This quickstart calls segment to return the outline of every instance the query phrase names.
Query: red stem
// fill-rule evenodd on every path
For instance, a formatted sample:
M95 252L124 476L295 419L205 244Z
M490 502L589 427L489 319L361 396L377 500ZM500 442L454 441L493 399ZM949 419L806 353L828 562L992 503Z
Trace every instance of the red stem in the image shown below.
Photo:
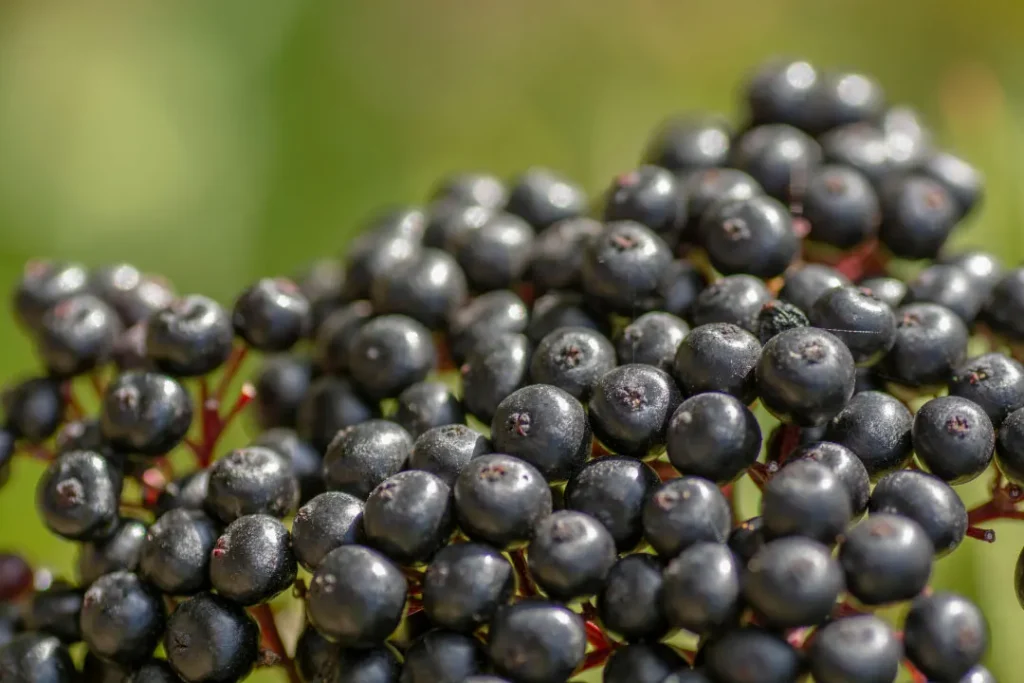
M510 557L518 579L517 583L520 591L525 597L533 597L538 594L538 590L531 576L525 554L525 549L521 548L510 552Z
M77 420L85 417L86 413L77 399L75 395L73 385L71 380L65 380L61 386L61 392L67 408L68 417L72 420Z
M248 353L248 346L245 344L239 344L233 348L231 354L225 364L225 366L213 397L219 403L223 400L230 385L237 374Z
M291 683L302 683L295 663L288 655L280 636L272 610L268 604L262 604L250 609L250 612L258 622L264 646L272 652L278 659L280 664L285 670Z
M1017 505L1024 495L1020 487L1014 484L1004 484L1001 473L997 471L992 487L992 492L989 500L968 511L969 527L966 534L970 537L988 542L994 542L995 534L994 530L981 528L976 525L1001 519L1009 519L1024 520L1024 511L1018 510Z
M649 463L654 470L658 475L662 482L682 477L680 473L668 462L660 460L656 460Z
M49 449L43 446L28 444L20 446L17 452L27 457L44 462L49 462L55 457L53 452Z
M609 649L601 649L599 650L594 650L586 655L584 660L578 669L576 673L580 673L598 667L603 666L613 651Z
M105 395L106 388L104 380L100 377L100 370L96 370L89 374L90 383L98 399L102 401Z

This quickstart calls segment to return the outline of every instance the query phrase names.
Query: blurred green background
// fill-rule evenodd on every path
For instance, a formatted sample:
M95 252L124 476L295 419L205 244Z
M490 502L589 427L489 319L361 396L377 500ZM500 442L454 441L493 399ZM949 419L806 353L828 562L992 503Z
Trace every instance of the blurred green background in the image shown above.
M615 173L631 167L652 125L668 114L689 108L737 113L736 85L751 66L772 55L785 54L872 72L888 88L891 99L918 107L934 125L939 139L978 165L989 177L987 206L956 239L992 249L1014 266L1023 253L1020 178L1023 164L1024 5L1009 0L973 3L950 0L622 0L477 0L411 0L162 2L117 0L82 3L6 0L0 4L0 281L13 283L25 259L44 255L94 264L123 259L170 276L181 291L202 291L226 301L252 277L294 269L310 258L339 253L365 216L383 204L419 201L439 176L456 169L484 169L507 175L534 163L561 169L596 191ZM997 524L999 539L993 546L969 540L941 566L936 584L972 595L985 606L993 631L990 663L1000 682L1022 681L1024 616L1012 593L1013 562L1024 541L1024 526ZM0 497L0 546L27 551L33 560L69 573L70 554L43 531L30 508L36 464L18 462L13 483ZM12 378L35 367L30 348L4 310L0 330L0 378Z

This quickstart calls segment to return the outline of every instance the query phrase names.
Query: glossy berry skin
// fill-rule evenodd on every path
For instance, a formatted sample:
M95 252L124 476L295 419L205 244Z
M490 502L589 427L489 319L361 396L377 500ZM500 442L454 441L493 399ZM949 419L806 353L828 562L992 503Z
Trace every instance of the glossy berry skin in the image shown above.
M600 589L617 556L614 540L604 526L593 517L577 511L564 510L553 513L538 524L528 548L530 574L551 598L565 601L576 597L594 594Z
M454 257L441 249L422 249L418 257L378 276L373 282L371 290L371 300L373 308L378 314L402 314L413 318L431 329L439 329L443 327L449 315L464 303L468 296L468 286L465 274Z
M341 648L326 639L313 628L306 626L296 644L295 663L301 680L307 683L318 681L343 680L365 681L367 683L395 683L400 675L401 665L391 648L386 645L367 649L353 649Z
M660 639L669 631L669 624L665 617L662 565L655 556L643 552L624 556L612 566L598 596L596 603L602 626L633 642Z
M816 680L856 683L889 683L897 678L902 657L902 647L896 635L885 621L872 615L855 615L830 622L817 631L810 644L808 655L810 669Z
M462 470L471 459L494 451L489 439L464 424L451 424L433 428L423 433L414 443L408 464L410 469L423 470L434 474L451 487Z
M469 536L502 548L513 542L527 540L533 536L538 524L553 512L551 492L541 473L529 463L509 455L491 454L475 458L466 465L454 484L454 502L460 528Z
M908 285L908 294L903 303L913 303L924 302L937 304L947 308L961 318L966 325L971 325L979 313L989 293L982 288L963 270L957 266L937 264L923 269Z
M762 306L773 298L770 292L760 279L747 275L731 275L722 278L707 287L697 296L690 313L690 322L694 327L714 323L729 323L753 332L756 318Z
M895 256L906 259L918 259L933 258L938 254L959 218L959 207L943 185L936 181L922 175L911 175L889 181L880 193L882 220L879 231L880 240Z
M480 294L454 313L449 320L448 333L451 354L456 363L460 364L480 346L505 334L516 334L526 331L530 312L528 307L518 295L508 290L497 290Z
M314 335L328 315L335 310L343 306L347 300L344 293L346 276L343 264L337 258L325 257L314 260L303 267L295 276L294 280L309 303L311 316L310 334Z
M292 428L296 427L299 408L310 387L312 372L312 364L304 358L292 355L276 355L265 362L254 379L256 395L252 405L252 409L256 422L263 428L285 427Z
M349 359L348 352L352 339L361 326L373 317L374 309L371 303L365 300L358 300L342 306L332 311L321 323L314 338L313 355L318 368L328 373L336 374L345 372L348 368Z
M953 198L961 217L968 215L981 203L984 193L984 179L979 171L964 160L948 152L936 151L921 165L920 172L941 184Z
M405 429L414 439L432 428L465 423L465 415L460 399L441 381L423 381L410 386L399 395L397 411L393 420Z
M883 361L881 367L886 376L903 385L914 387L928 386L945 383L951 375L953 368L957 367L965 358L969 333L962 320L947 308L932 303L919 303L904 306L897 310L897 330L895 344Z
M688 218L686 196L676 175L668 169L652 165L644 165L635 170L617 175L606 192L603 217L605 221L635 221L648 227L660 236L669 245L676 245Z
M166 660L157 659L153 659L135 668L122 678L125 683L176 683L181 680L167 662Z
M45 313L59 303L76 295L86 293L89 288L89 272L81 264L42 260L34 260L27 263L15 288L13 299L13 308L19 323L29 331L37 330Z
M26 625L29 630L47 633L56 636L64 643L70 645L81 640L79 620L83 599L83 590L61 581L56 581L47 589L34 593L27 607Z
M986 413L977 404L959 397L946 396L932 399L923 405L916 414L912 433L915 453L931 473L952 484L962 484L975 478L987 469L992 459L995 445L995 433L991 422Z
M488 623L500 607L510 602L515 589L515 575L511 564L501 553L487 545L474 543L460 543L446 546L435 555L426 570L423 581L423 607L431 622L440 627L460 632L471 632Z
M779 292L779 299L792 303L807 314L809 314L817 300L825 293L835 288L849 286L850 282L842 273L829 266L811 263L795 267L785 275L783 287Z
M886 104L884 91L879 83L865 74L839 71L825 74L814 93L813 106L818 130L828 130L840 126L863 122L874 122L880 120L884 112Z
M210 470L206 508L226 525L243 515L264 514L279 518L287 516L297 510L299 499L299 486L289 462L275 451L259 445L235 450L215 462Z
M538 343L548 335L561 328L586 328L607 334L609 327L605 316L596 311L587 301L581 291L550 291L536 298L532 303L530 314L530 320L525 332L531 342Z
M607 456L592 460L582 467L569 481L565 490L565 504L567 508L584 513L598 520L608 530L620 552L631 550L637 545L643 533L641 519L644 504L650 492L659 482L657 475L648 465L634 458L615 456Z
M58 381L47 376L22 380L4 393L2 399L6 422L5 427L15 438L35 443L45 440L54 434L62 423L65 404Z
M36 505L43 522L50 531L64 538L82 541L99 540L107 537L117 529L122 476L107 459L97 453L89 451L71 451L55 458L39 480L36 491Z
M865 391L856 394L845 408L829 423L824 436L827 441L837 443L849 449L861 460L869 475L874 478L905 466L912 454L912 436L913 416L903 403L887 393L876 391Z
M805 313L795 305L781 300L776 300L765 303L757 314L754 324L754 330L761 344L765 344L772 338L785 331L802 327L808 327L810 324Z
M759 515L744 521L735 526L730 533L727 543L729 548L743 567L765 543L765 538L763 520Z
M863 280L859 283L859 287L870 291L874 297L886 303L894 310L900 306L907 295L908 289L906 283L901 280L896 278L880 276Z
M208 374L225 362L231 353L234 334L231 320L225 311L217 302L200 295L190 295L179 299L167 307L156 312L149 318L146 328L146 347L149 357L161 371L179 377L194 377Z
M626 326L616 340L616 352L619 362L623 364L636 363L651 365L667 372L671 372L678 347L689 331L689 326L680 318L669 313L651 312L641 315Z
M297 563L292 549L290 533L282 523L273 517L258 514L241 516L228 525L216 542L211 553L210 576L213 587L221 595L244 605L254 605L268 601L291 586L295 579L297 571Z
M202 511L179 508L164 512L148 530L142 548L140 562L140 574L147 580L169 595L191 595L209 587L209 570L212 552L219 535L218 525Z
M844 531L852 516L852 503L844 484L834 472L824 464L808 459L800 459L787 464L765 485L761 505L761 513L766 539L771 539L789 536L805 536L821 543L830 544Z
M829 547L808 538L794 536L770 541L751 559L742 575L741 581L743 597L769 625L778 628L791 628L817 625L826 620L834 608L837 598L844 588L844 577L839 563L833 558Z
M467 676L475 674L486 669L486 658L481 643L473 637L453 632L441 630L434 630L425 634L414 642L404 654L404 660L400 683L432 683L436 681L463 681Z
M378 317L362 325L354 335L349 350L349 366L351 375L357 386L371 398L385 398L394 397L410 386L425 379L436 363L436 350L429 330L414 319L400 315L387 315Z
M45 313L35 334L37 347L44 363L53 376L70 377L87 372L107 361L111 356L116 338L122 330L122 325L115 311L99 298L89 294L80 294L62 301Z
M840 339L849 349L857 366L872 366L888 353L896 340L896 317L891 308L883 301L877 298L868 290L852 287L839 287L827 291L818 298L809 313L809 320L813 326L827 330Z
M0 676L5 680L36 683L73 683L78 680L78 673L69 652L56 637L38 633L28 632L17 635L8 643L0 648Z
M392 475L375 488L367 498L363 512L363 526L366 542L400 564L407 565L427 560L446 543L453 530L454 523L450 500L451 491L448 485L437 476L423 471L409 470Z
M259 627L241 606L223 597L210 593L201 593L178 604L168 619L164 642L168 662L178 675L189 683L234 683L246 677L255 665L259 654Z
M1023 548L1018 556L1014 571L1014 587L1018 603L1024 607L1024 548Z
M921 596L913 601L904 621L904 645L907 658L925 675L938 680L957 681L979 663L987 648L988 642L988 627L984 616L976 605L960 595L948 592L936 592L928 596Z
M538 291L578 289L585 248L588 241L600 235L604 229L603 223L590 218L582 216L563 220L553 224L539 233L534 241L528 277Z
M159 455L171 451L182 441L191 426L193 415L193 407L190 395L178 381L166 375L144 372L127 372L119 375L109 383L104 395L100 418L100 426L103 437L112 447L121 451L145 455Z
M493 418L501 401L526 384L531 360L531 346L527 338L520 334L508 334L490 339L480 344L460 369L464 404L468 412L482 422L489 423Z
M873 491L869 504L869 512L902 515L916 521L932 541L936 557L942 557L955 549L963 539L968 525L966 509L958 494L947 484L935 476L917 471L905 470L891 473L880 480Z
M324 491L325 486L322 473L323 469L321 455L311 445L300 439L294 430L286 428L274 428L265 431L254 440L252 445L270 448L289 461L291 469L299 484L300 490L300 502L304 503L316 495Z
M596 385L588 407L592 428L596 437L616 453L644 458L652 448L664 444L669 421L682 399L679 391L671 377L666 373L651 366L631 364L617 367L604 375Z
M687 667L687 663L672 647L659 643L638 643L629 645L615 651L608 660L603 671L603 683L661 683L676 670Z
M746 405L752 402L756 396L756 388L754 370L761 352L761 345L753 335L741 327L728 323L713 323L694 327L678 346L673 363L672 373L684 395L690 396L707 392L721 392L733 395Z
M93 653L121 664L140 663L151 656L164 631L166 616L162 597L155 587L142 581L136 574L122 571L105 575L92 584L83 599L80 621L83 638Z
M965 361L953 370L948 386L950 396L960 397L971 401L983 409L990 419L994 427L998 429L1010 414L1024 406L1024 367L1017 361L1001 353L996 352L985 354Z
M743 93L752 123L785 123L807 129L812 128L814 110L811 105L820 85L821 77L814 65L802 60L773 60L760 65L750 76Z
M749 199L719 204L704 213L700 229L702 242L715 269L726 275L743 273L767 279L781 275L796 255L800 243L793 229L791 216L787 208L777 200L766 196L757 196Z
M764 406L783 421L795 422L803 426L815 426L823 424L839 413L853 397L855 378L854 359L846 345L831 333L815 328L797 328L777 335L765 345L755 371L759 396Z
M348 248L345 263L346 276L343 293L343 298L350 300L367 299L374 279L379 276L415 259L421 249L420 236L407 234L393 229L361 234ZM408 226L415 226L420 233L425 226L426 219L422 212L418 210L405 212L404 224Z
M609 340L599 331L583 327L562 327L551 332L541 339L533 353L530 364L530 379L536 383L555 386L579 400L588 400L595 384L616 365L616 351Z
M822 152L819 144L804 132L786 124L766 124L750 129L740 137L731 150L730 165L748 173L763 187L766 194L786 203L792 199L794 190L794 179L802 175L806 175L822 161Z
M363 501L349 494L338 491L330 491L318 495L300 508L295 516L291 531L293 549L298 562L309 571L314 572L329 552L343 545L360 543L363 537L362 523L363 511Z
M1024 409L1018 409L1009 415L1003 423L998 433L996 448L996 462L1001 472L1011 481L1019 484L1024 482Z
M504 206L507 200L507 190L504 183L497 177L489 173L477 171L461 171L448 176L435 187L431 194L431 198L436 201L447 200L452 200L489 208L500 208Z
M761 432L756 417L741 401L727 394L717 393L702 393L685 400L674 413L669 423L667 435L667 452L673 466L681 473L705 478L720 484L729 483L741 475L757 459L761 445Z
M581 273L584 293L605 310L627 314L634 314L655 309L659 304L659 287L661 279L672 262L672 253L666 242L654 231L635 221L616 221L606 224L604 234L587 242Z
M826 441L819 441L801 447L794 451L789 458L789 462L800 460L811 460L827 467L839 480L850 497L852 516L860 516L866 509L870 494L870 479L866 468L854 452L842 445Z
M491 423L491 437L495 451L517 457L534 466L550 481L565 480L581 467L591 452L591 432L586 412L581 403L565 391L551 385L535 384L518 390L499 403Z
M156 512L158 516L172 509L178 509L203 510L208 490L209 470L198 470L167 483L166 487L157 500Z
M338 432L327 448L324 459L324 477L328 490L344 492L364 500L373 489L386 479L404 469L413 445L412 437L402 428L393 422L378 419L361 422Z
M242 292L235 302L232 314L232 324L236 333L251 347L266 352L279 352L288 350L308 334L311 326L311 311L309 302L295 283L285 278L262 278Z
M296 419L296 430L301 438L312 445L318 451L326 453L335 436L341 431L379 417L380 411L376 404L360 394L349 380L331 376L323 376L313 382L299 404Z
M169 283L160 277L147 275L128 263L117 263L96 269L90 275L88 288L108 305L114 309L125 326L131 326L146 319L154 312L172 303L175 295Z
M648 142L643 156L646 163L665 168L678 174L688 172L725 166L727 162L733 130L723 118L711 115L682 115L663 121L655 130Z
M684 242L699 243L703 240L700 229L704 214L712 207L725 203L744 200L763 195L763 189L755 179L743 171L731 168L709 168L692 172L684 178L683 188L689 199L689 221L683 234Z
M732 630L708 643L704 652L704 661L712 680L723 683L790 683L797 679L802 669L801 655L778 634L750 626Z
M991 294L982 311L981 318L992 330L1012 340L1024 339L1024 323L1022 323L1024 312L1024 268L1016 268L1005 273L992 290Z
M470 287L478 291L488 291L508 288L521 280L529 268L533 249L534 229L523 219L511 214L501 212L494 214L477 229L467 233L458 243L456 255L460 266Z
M577 614L558 604L544 601L526 601L502 608L491 623L488 638L488 654L496 672L518 682L527 683L556 683L566 680L583 660L586 647L586 638L583 620Z
M726 544L701 542L690 546L665 567L662 591L664 604L662 608L673 626L698 634L707 634L731 623L741 613L740 578L742 567Z
M143 545L147 532L146 524L136 519L123 518L113 535L103 540L80 545L76 564L77 572L81 585L88 585L104 574L122 570L127 571L134 571L138 566Z
M1005 273L1005 269L999 259L994 254L979 250L965 250L967 251L947 252L940 255L939 263L959 267L987 296L998 283Z
M407 583L400 569L381 554L371 549L356 545L346 545L336 549L326 556L314 574L306 597L307 615L311 624L325 636L344 647L369 647L381 644L398 626L405 606Z
M645 538L659 555L665 558L673 558L692 545L699 542L725 543L731 529L732 515L729 504L717 486L708 480L696 477L683 477L664 482L654 490L645 505L642 519Z
M848 169L858 174L876 188L882 186L889 177L893 175L898 164L890 153L891 149L887 141L886 134L880 127L863 122L838 126L819 138L826 160L832 168ZM876 210L875 228L879 217ZM876 197L874 201L876 208L878 203Z
M841 544L838 557L845 573L847 590L864 605L880 605L908 600L919 594L926 586L930 577L934 552L933 544L923 528L910 517L876 512L848 530Z
M584 190L553 170L540 167L534 167L526 170L511 183L506 211L523 219L537 230L542 230L561 220L586 214L587 197Z
M659 289L662 304L661 311L688 320L692 306L700 292L706 287L707 281L703 273L687 259L675 259L663 274Z

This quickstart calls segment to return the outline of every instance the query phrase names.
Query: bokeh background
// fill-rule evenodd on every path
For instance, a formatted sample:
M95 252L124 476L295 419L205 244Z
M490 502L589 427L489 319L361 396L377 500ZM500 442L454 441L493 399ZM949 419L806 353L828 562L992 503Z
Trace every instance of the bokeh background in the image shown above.
M651 127L668 114L693 108L738 113L737 86L751 66L779 53L874 73L893 99L921 109L941 141L978 165L988 177L988 203L956 239L989 248L1015 266L1024 252L1022 173L1024 169L1024 3L947 0L510 0L288 0L189 2L110 0L82 3L6 0L0 3L0 282L12 283L29 257L48 256L96 264L122 259L171 277L181 291L205 292L226 302L249 280L266 273L289 273L311 258L341 253L366 216L382 205L420 201L439 177L452 170L481 169L509 175L533 163L560 169L597 192L611 176L632 166ZM993 546L970 540L942 563L935 584L969 594L985 606L993 631L990 665L1001 682L1024 681L1024 615L1013 596L1012 567L1024 541L1024 526L997 523L998 540ZM0 496L0 548L17 548L58 573L71 574L71 553L42 529L31 507L37 464L18 462L12 484ZM0 328L0 379L14 378L36 367L29 346L16 329L3 298ZM977 484L963 492L969 502L981 495Z

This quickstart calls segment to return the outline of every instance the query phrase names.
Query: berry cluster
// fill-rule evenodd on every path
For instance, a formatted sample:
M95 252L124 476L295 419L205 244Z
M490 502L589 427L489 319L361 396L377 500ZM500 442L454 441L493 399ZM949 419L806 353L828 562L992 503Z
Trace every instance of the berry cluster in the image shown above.
M455 175L436 188L425 208L399 208L377 217L340 261L319 261L298 279L264 278L242 292L229 310L202 295L178 295L167 282L124 265L90 271L77 264L29 263L13 297L18 321L35 342L46 372L15 384L4 396L0 476L15 458L45 460L36 506L47 529L79 545L77 581L49 580L14 554L0 556L0 682L234 683L258 666L281 666L293 683L558 683L599 668L606 683L785 683L811 676L819 683L889 683L902 674L922 683L986 683L987 622L978 607L960 595L929 588L933 563L967 539L995 540L985 521L1024 518L1024 367L1013 357L1024 337L1024 268L1006 271L990 253L945 251L945 241L982 199L982 178L967 162L936 148L912 109L888 105L879 84L863 74L820 71L807 62L773 62L758 69L744 89L745 122L738 130L714 115L674 118L655 131L639 167L616 177L597 202L557 172L534 167L507 184L488 174ZM991 500L968 511L954 487L984 475L992 477ZM259 430L233 451L221 439L245 410ZM302 601L302 634L279 628L282 612ZM255 380L236 389L250 351L261 355ZM892 276L897 262L925 262L909 282ZM736 491L760 489L757 515ZM82 640L87 654L74 662L68 648ZM1015 590L1024 600L1022 560Z

